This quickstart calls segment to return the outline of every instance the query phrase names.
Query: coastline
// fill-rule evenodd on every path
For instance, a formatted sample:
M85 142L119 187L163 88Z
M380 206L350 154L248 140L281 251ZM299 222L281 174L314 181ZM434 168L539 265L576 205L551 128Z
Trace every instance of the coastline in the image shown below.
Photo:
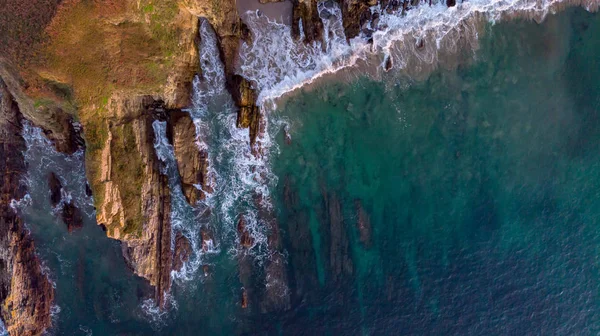
M300 90L311 90L332 81L349 81L358 76L365 75L376 80L383 78L388 71L395 76L405 76L412 80L422 81L428 77L432 72L440 67L452 69L461 64L472 61L472 54L469 60L464 58L465 51L474 54L478 47L478 39L485 34L485 28L488 23L493 24L519 19L532 20L539 24L545 20L548 15L553 15L572 7L581 7L590 12L596 12L600 7L600 2L592 0L553 0L539 6L533 1L514 1L508 4L503 1L498 0L493 2L500 6L488 5L479 7L468 2L460 3L454 7L446 8L439 4L438 11L429 16L427 11L434 11L426 5L411 9L405 17L397 17L398 13L388 14L389 23L398 18L398 26L390 26L384 31L377 31L373 34L372 41L365 41L365 37L357 36L349 41L350 47L342 57L330 59L331 66L312 73L302 73L296 78L288 83L282 81L269 88L266 96L261 92L258 99L258 105L263 107L263 112L267 113ZM388 56L393 58L391 69L385 69ZM385 14L382 14L381 22L385 20Z

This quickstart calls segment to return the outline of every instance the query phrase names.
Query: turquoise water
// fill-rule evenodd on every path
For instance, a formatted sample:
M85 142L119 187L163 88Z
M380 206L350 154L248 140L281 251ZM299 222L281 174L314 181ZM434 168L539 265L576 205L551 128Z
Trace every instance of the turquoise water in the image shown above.
M232 244L223 234L220 254L210 257L211 276L175 283L173 294L178 306L154 322L140 306L152 294L145 284L128 270L120 255L119 243L108 240L89 214L82 230L69 234L60 221L52 216L44 181L48 168L30 169L32 199L27 218L40 253L56 283L57 313L55 335L121 335L274 334L290 335L431 334L597 334L600 330L599 274L600 218L600 17L577 8L548 18L542 25L517 20L488 27L473 61L467 60L455 70L438 70L419 83L391 73L379 81L361 77L349 83L330 82L291 97L269 116L274 128L281 119L288 122L292 143L287 144L282 130L277 137L278 150L271 155L272 170L279 179L270 192L283 246L290 303L289 309L273 309L264 304L264 267L257 261L247 261L251 268L247 275L255 293L247 309L240 308L239 260L228 251ZM54 159L71 189L83 190L68 162ZM217 147L225 139L213 118L208 122L215 127L208 145ZM30 168L51 153L30 152ZM233 174L223 163L215 162L221 176ZM215 217L213 225L226 225Z
M600 19L579 9L550 18L541 26L526 22L513 22L494 26L483 39L474 64L459 67L456 71L438 71L423 83L386 77L382 83L363 78L349 84L332 83L291 98L278 112L290 122L292 143L288 146L280 139L281 154L273 160L279 180L277 206L287 238L294 296L300 306L294 314L301 317L292 327L333 334L354 332L414 334L511 334L598 333L598 239L600 214L598 210L600 110ZM372 229L360 231L358 221L367 217Z

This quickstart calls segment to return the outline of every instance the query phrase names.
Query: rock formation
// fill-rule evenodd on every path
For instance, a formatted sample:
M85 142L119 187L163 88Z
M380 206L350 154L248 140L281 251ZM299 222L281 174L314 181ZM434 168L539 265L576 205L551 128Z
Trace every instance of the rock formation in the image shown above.
M51 324L51 318L50 314L54 293L51 283L42 271L40 262L35 253L35 246L22 220L11 205L11 201L23 198L25 194L25 190L21 180L26 171L23 154L25 143L21 135L22 130L21 117L19 107L2 79L0 79L0 158L0 174L2 181L0 188L0 314L10 335L41 335Z
M59 178L53 171L48 177L48 184L50 191L50 199L52 207L62 206L58 209L63 221L67 226L68 231L71 232L82 227L83 225L83 218L79 209L75 206L71 200L62 200L63 196L63 188Z
M109 101L103 146L88 155L97 160L89 170L91 186L95 196L98 223L105 226L108 236L123 241L124 254L129 264L137 274L149 280L156 290L156 300L159 305L164 305L164 295L170 289L170 273L172 265L170 208L170 194L167 177L160 172L160 162L154 150L155 137L152 123L160 115L165 113L162 102L154 100L151 96L127 97L115 96Z
M169 135L170 141L173 145L175 157L177 162L178 170L180 175L183 192L188 202L192 205L196 204L200 200L205 199L207 193L212 193L212 187L209 180L208 171L208 153L207 148L200 148L197 143L196 138L196 128L189 113L180 111L174 111L169 114Z

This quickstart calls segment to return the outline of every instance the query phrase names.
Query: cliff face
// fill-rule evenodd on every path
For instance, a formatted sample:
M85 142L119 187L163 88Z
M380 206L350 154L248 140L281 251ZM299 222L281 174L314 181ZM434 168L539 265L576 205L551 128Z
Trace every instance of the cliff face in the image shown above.
M0 158L0 177L2 181L0 185L0 298L1 302L0 313L10 335L41 335L51 324L50 311L54 294L52 286L48 279L42 272L40 262L35 253L35 248L32 240L18 215L10 205L12 199L21 199L26 193L21 181L26 169L23 154L25 143L21 135L21 115L17 104L8 90L3 80L0 78Z
M154 150L154 133L152 122L165 113L163 104L149 96L129 97L115 96L109 101L105 124L106 136L102 147L93 149L88 155L89 160L98 159L98 161L88 161L90 181L94 192L98 223L105 226L108 236L123 241L124 256L135 273L149 280L156 290L156 300L159 305L164 305L164 295L170 288L170 273L172 260L170 210L170 196L167 177L160 172L160 162Z

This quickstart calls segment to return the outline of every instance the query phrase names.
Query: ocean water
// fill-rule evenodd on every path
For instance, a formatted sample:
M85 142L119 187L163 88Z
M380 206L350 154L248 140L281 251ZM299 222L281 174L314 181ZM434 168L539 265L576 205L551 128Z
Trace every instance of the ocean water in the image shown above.
M600 16L579 8L548 16L543 23L519 20L484 25L476 50L458 50L461 60L417 80L398 70L373 78L352 73L313 84L277 102L277 107L269 113L264 155L257 160L248 149L247 131L235 129L235 110L219 79L223 72L214 52L202 53L202 64L212 75L196 79L196 101L189 111L196 122L200 145L208 147L215 190L205 203L191 208L178 197L173 216L177 228L197 243L200 227L213 231L215 248L208 253L196 252L185 273L174 275L171 311L159 313L149 300L152 291L124 265L119 243L109 239L95 223L91 199L85 196L85 181L81 153L69 158L54 152L34 127L28 130L29 198L20 202L40 255L56 288L55 328L50 333L57 335L365 335L598 334L600 330L600 192ZM287 287L280 306L269 305L268 291L269 237L272 233L258 217L261 206L278 225ZM75 202L86 213L83 229L69 233L50 207L46 179L49 171L57 172ZM249 252L238 249L236 227L239 214L245 214L255 243ZM170 148L164 140L164 124L156 123L157 147L168 174L173 175ZM213 50L212 32L204 29L201 50ZM240 308L241 289L245 286L249 293L249 308ZM210 273L204 276L201 265L209 265Z

